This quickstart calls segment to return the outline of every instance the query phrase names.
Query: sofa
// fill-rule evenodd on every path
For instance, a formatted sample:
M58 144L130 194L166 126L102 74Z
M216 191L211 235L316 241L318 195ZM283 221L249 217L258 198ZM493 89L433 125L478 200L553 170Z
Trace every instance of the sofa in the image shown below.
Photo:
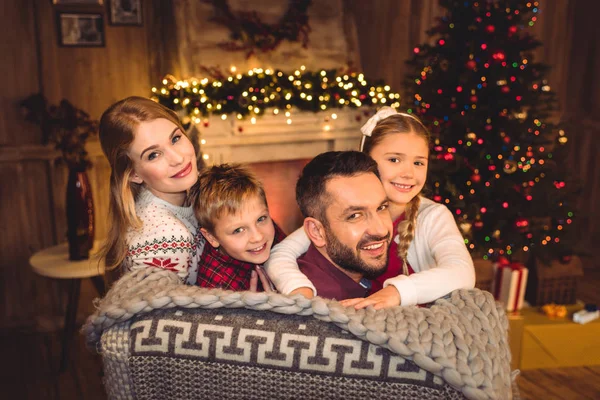
M152 268L132 272L122 277L98 303L97 311L88 318L83 330L90 348L101 353L104 367L104 384L111 399L387 399L513 399L513 375L510 370L510 354L507 338L507 317L489 293L479 290L459 290L427 307L396 307L385 310L345 308L335 301L318 298L309 300L301 296L290 297L275 293L235 292L182 285L173 272Z

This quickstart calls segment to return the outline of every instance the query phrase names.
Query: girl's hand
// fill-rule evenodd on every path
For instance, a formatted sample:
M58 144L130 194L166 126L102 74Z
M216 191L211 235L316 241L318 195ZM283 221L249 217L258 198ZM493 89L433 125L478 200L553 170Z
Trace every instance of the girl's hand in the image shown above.
M251 274L250 285L250 291L257 292L258 288L258 284L259 278L265 293L266 292L276 292L276 291L267 275L261 267L257 265Z
M314 297L313 290L307 287L302 287L292 291L289 295L291 296L296 294L300 294L304 296L304 297L308 299L312 299Z
M392 284L365 298L360 298L348 299L340 301L340 304L346 307L354 306L355 309L360 309L365 308L370 305L373 305L375 310L396 306L400 305L401 299L400 293L398 291Z

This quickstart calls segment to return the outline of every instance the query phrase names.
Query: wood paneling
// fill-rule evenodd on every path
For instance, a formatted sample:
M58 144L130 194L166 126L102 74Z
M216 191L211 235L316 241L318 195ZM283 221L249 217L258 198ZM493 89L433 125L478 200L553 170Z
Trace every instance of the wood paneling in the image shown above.
M0 271L1 295L0 324L15 325L20 320L26 323L38 314L53 314L59 307L60 298L57 294L57 287L48 281L36 276L28 266L27 260L33 252L53 244L55 239L54 225L51 216L54 211L51 207L52 188L48 186L47 174L47 161L25 161L17 163L0 163L0 193L2 193L2 202L0 208L0 220L5 222L0 249L0 257L2 264Z
M0 94L0 146L13 145L38 144L40 140L40 131L24 121L19 112L18 103L28 94L39 91L39 87L36 39L36 28L34 22L35 6L33 0L13 1L6 0L1 2L2 37L0 41L0 53L2 57L0 64L0 75L3 79Z
M105 47L59 47L57 40L57 27L56 8L51 1L37 1L39 11L36 23L39 28L41 55L40 63L44 92L50 101L57 102L64 98L88 112L93 118L99 118L101 114L109 105L122 98L132 95L148 96L151 85L149 68L148 30L152 25L152 21L144 17L144 27L116 26L108 25L108 15L104 13ZM144 10L148 10L150 2L144 2Z
M131 95L149 95L152 84L158 83L158 77L151 78L150 53L154 43L159 39L158 35L149 35L153 28L152 0L144 0L144 23L142 27L109 25L105 5L94 8L71 6L66 9L71 12L102 12L105 17L105 47L95 48L60 47L57 40L56 13L59 8L49 0L2 1L2 13L0 17L4 32L0 50L4 56L0 65L0 74L4 78L0 101L0 219L7 228L0 235L0 327L29 326L41 317L59 320L64 310L64 282L41 277L32 272L27 260L34 252L66 240L65 192L67 173L66 167L53 162L60 154L50 146L41 146L41 132L38 126L25 122L17 104L29 95L41 91L54 104L65 98L97 119L112 102ZM109 168L96 143L90 143L93 166L89 172L96 208L96 238L103 238L106 234Z

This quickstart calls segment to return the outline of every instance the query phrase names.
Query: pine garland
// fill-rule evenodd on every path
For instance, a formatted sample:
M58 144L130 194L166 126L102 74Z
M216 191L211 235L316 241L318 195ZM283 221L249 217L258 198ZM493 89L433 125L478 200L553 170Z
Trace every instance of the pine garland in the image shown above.
M315 112L331 109L351 108L390 105L398 108L400 95L381 82L369 84L362 73L342 71L333 69L309 72L303 67L289 74L279 70L261 69L254 69L245 74L236 74L226 78L178 80L170 75L163 79L161 88L152 88L153 99L182 115L189 117L184 119L184 123L194 122L199 123L201 118L215 113L225 120L230 113L239 119L262 116L268 110L276 114L296 109Z

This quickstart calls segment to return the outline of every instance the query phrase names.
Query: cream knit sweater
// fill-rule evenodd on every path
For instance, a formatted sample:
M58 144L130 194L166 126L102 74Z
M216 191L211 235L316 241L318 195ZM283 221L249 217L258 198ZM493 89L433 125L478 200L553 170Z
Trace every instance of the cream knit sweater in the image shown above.
M457 289L473 289L475 282L475 273L472 259L450 211L445 206L422 197L417 217L415 236L409 247L407 258L415 273L409 276L401 275L387 280L383 286L394 285L401 295L401 305L412 305L429 303ZM276 286L282 293L287 294L300 287L310 287L317 296L315 286L299 271L296 259L308 250L310 243L305 231L301 228L290 234L287 238L272 249L270 258L265 265L267 273Z
M198 228L198 223L194 215L193 208L176 206L155 196L148 190L144 190L139 196L136 202L136 213L144 225L138 230L129 229L127 236L128 251L125 261L126 269L133 270L150 266L167 269L176 272L182 281L192 285L196 283L199 256L202 252L205 240Z

